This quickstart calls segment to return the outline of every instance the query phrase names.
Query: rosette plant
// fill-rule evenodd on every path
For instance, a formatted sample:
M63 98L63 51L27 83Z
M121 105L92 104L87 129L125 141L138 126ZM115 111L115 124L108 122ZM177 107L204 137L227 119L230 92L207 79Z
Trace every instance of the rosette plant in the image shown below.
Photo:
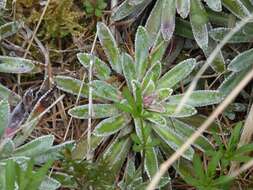
M67 146L72 146L73 142L67 142L63 144L54 146L53 144L54 140L54 135L49 135L43 136L26 143L27 138L34 127L37 124L38 120L29 124L29 120L23 124L22 128L21 133L18 133L16 137L12 137L6 136L6 129L8 129L10 118L10 107L8 101L2 100L0 103L0 170L1 168L0 177L0 189L14 189L15 186L21 189L41 189L45 188L51 190L56 189L60 187L60 183L54 179L47 176L48 170L52 165L52 161L60 158L60 153L63 148ZM37 167L37 171L33 169L35 165L41 165L41 168Z
M227 25L227 21L228 17L235 15L236 18L242 19L249 15L253 6L251 1L245 0L237 0L233 1L225 0L151 0L126 0L113 10L112 19L115 21L120 21L124 20L133 21L149 7L153 6L152 10L145 24L147 29L151 33L151 37L155 37L160 30L165 40L170 40L172 37L174 32L183 37L195 40L198 45L203 51L206 56L209 56L216 44L209 36L209 31L212 30L211 24L218 25L223 24ZM217 56L215 60L211 65L216 72L223 72L225 69L225 63L221 51ZM229 14L222 12L222 5L233 14L229 16ZM178 18L176 13L178 13Z
M80 62L85 68L89 67L90 60L94 59L93 71L94 79L91 84L94 100L92 107L92 118L101 120L92 132L91 143L91 151L94 151L98 145L109 139L113 140L100 157L105 158L111 158L110 163L110 167L116 167L113 163L121 161L121 167L128 155L135 154L140 155L141 159L139 166L142 168L141 177L146 174L150 179L158 169L159 164L163 159L161 152L169 150L177 150L184 142L187 137L194 132L191 123L186 123L179 119L187 117L197 114L197 107L212 105L218 103L222 100L222 95L217 91L212 91L198 90L193 92L189 99L180 112L175 112L178 104L182 98L184 94L176 94L179 83L189 76L197 64L195 59L188 59L181 62L168 71L162 73L162 58L166 48L166 43L159 32L153 44L147 30L143 27L139 27L135 37L135 52L133 56L123 51L120 51L112 34L105 24L98 22L97 29L98 37L110 64L108 65L96 56L80 52L77 56ZM74 78L63 76L57 76L55 80L57 84L58 88L77 95L82 82ZM75 118L82 119L89 119L88 109L89 104L74 107L67 112ZM211 143L202 135L196 142L194 146L203 151L212 147ZM191 147L184 153L183 158L188 160L192 160L195 148ZM82 97L88 97L88 91L89 85L85 83L81 91ZM85 152L88 144L82 142L77 146ZM77 150L76 157L82 159L86 156ZM145 181L144 177L141 181ZM117 166L118 169L122 168Z

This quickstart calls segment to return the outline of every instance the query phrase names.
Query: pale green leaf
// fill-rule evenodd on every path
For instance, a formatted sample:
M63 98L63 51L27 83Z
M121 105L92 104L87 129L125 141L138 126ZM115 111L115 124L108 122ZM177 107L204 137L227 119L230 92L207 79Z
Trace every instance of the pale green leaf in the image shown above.
M2 136L4 132L8 125L10 112L10 108L9 104L7 100L4 100L0 101L0 137Z
M165 101L170 97L173 92L174 91L170 88L161 88L156 91L157 93L158 99L160 102L164 102Z
M148 64L147 60L149 55L150 41L149 43L150 38L147 31L144 27L140 26L139 28L138 26L137 32L135 38L135 63L137 75L138 79L142 79L145 73L147 68L148 68Z
M0 72L5 73L17 73L19 74L24 73L28 73L32 71L34 67L33 61L30 60L17 57L0 56Z
M22 146L16 149L13 154L15 156L23 156L34 157L38 155L43 153L44 152L48 151L51 147L53 145L54 137L53 135L48 135L46 136L42 136L37 138Z
M132 144L130 138L118 138L113 140L115 141L110 145L106 151L103 156L103 159L108 163L110 163L110 167L111 171L118 173L126 159Z
M134 5L129 4L129 0L125 1L121 4L115 9L114 9L112 14L112 18L114 21L118 21L126 18L137 17L146 7L152 0L146 0L136 6Z
M232 91L241 81L246 75L248 71L249 70L242 70L244 71L233 73L231 73L222 83L218 89L222 94L224 97L230 94L231 91L232 93Z
M93 89L93 93L99 97L101 98L115 102L118 102L120 100L121 96L121 92L115 87L111 85L110 84L103 81L98 80L94 80L91 85Z
M11 156L11 155L13 152L15 148L15 145L13 141L9 138L6 138L1 142L0 147L0 158L5 158Z
M162 13L161 24L161 31L163 38L167 41L168 41L172 38L175 28L175 24L176 6L176 1L170 0L172 1L168 1L164 0L163 3Z
M101 60L98 57L94 56L93 71L93 75L97 77L98 79L105 80L109 78L111 72L109 67ZM89 69L89 67L91 59L91 55L86 53L78 53L77 56L80 63L87 69Z
M124 76L126 80L127 84L130 90L131 89L133 88L132 85L132 81L137 79L136 74L136 72L134 62L132 58L129 54L125 53L122 53L122 60L121 62Z
M72 93L70 94L78 95L79 91L81 87L82 81L79 80L71 77L65 76L57 76L54 78L58 89L63 90L65 92ZM83 87L81 91L81 97L88 97L88 92L89 90L87 84L85 84L87 83L83 84Z
M90 142L90 147L88 145L87 138L85 137L83 137L79 142L78 141L76 146L72 152L72 158L75 159L80 160L84 159L87 155L88 148L90 148L90 150L91 154L99 145L104 139L106 137L100 137L93 135L91 135Z
M224 72L225 70L225 63L224 58L221 51L219 51L219 52L213 61L212 60L211 66L213 69L215 71L219 73ZM216 47L217 46L216 42L212 39L209 39L209 43L208 47L206 47L202 49L206 57L208 58Z
M184 144L185 140L185 139L177 135L174 130L166 126L161 126L155 125L154 124L153 129L162 140L174 150L176 151ZM191 148L187 149L183 155L183 157L189 160L192 160L194 154L194 150L190 147Z
M104 118L111 117L118 114L119 112L119 110L112 104L93 104L92 107L92 118L95 119L99 119ZM88 119L89 117L89 105L80 105L82 106L77 106L69 110L68 112L72 117L80 119Z
M147 112L146 115L147 115L146 119L151 122L155 124L163 126L167 125L166 119L164 118L162 114L154 112Z
M121 71L120 54L117 44L110 30L104 23L100 22L98 23L97 24L97 31L98 37L103 49L105 52L109 61L111 66L116 72L121 73Z
M13 21L15 22L10 22L0 26L0 41L3 40L3 39L13 35L17 33L20 28L21 30L21 28L23 25L23 23L18 21Z
M144 89L146 88L148 84L151 80L155 82L153 83L156 83L160 76L162 71L162 67L161 62L157 61L159 62L157 62L149 68L144 77L142 83L142 88Z
M155 148L150 148L152 149L147 149L145 153L145 158L144 162L145 166L145 169L150 180L154 175L155 175L158 170L158 160L156 154L157 156L156 150L155 152ZM151 139L150 137L149 139Z
M182 62L181 62L174 67L169 71L162 76L157 82L158 88L172 88L178 83L184 79L191 73L194 68L196 64L196 60L194 59L188 59Z
M177 11L180 16L185 19L186 18L188 17L190 10L190 0L177 0Z
M241 1L242 0L222 0L222 4L237 17L242 19L248 16L249 16L250 12L249 11Z
M223 0L204 0L207 4L213 11L217 11L218 12L222 11L222 5L221 1Z
M43 164L47 162L49 161L47 160L58 160L63 157L63 154L61 153L64 153L63 150L66 149L72 150L75 145L75 141L66 141L62 143L54 146L51 146L47 151L43 152L42 153L35 156L34 159L37 164Z
M160 33L161 24L161 20L163 4L163 0L157 0L154 7L153 8L149 16L145 25L145 27L149 33L150 35L151 41L154 41L156 38L158 33Z
M208 30L207 26L208 20L207 14L200 0L194 0L192 1L191 2L190 21L192 28L193 34L196 41L200 48L202 48L202 49L208 46Z
M130 117L126 115L121 114L107 119L105 119L98 124L94 130L93 134L97 136L108 136L115 133L127 125L131 120L131 118Z
M8 100L11 105L15 105L19 103L21 99L21 97L19 95L12 91L7 88L1 84L0 85L0 99L4 99Z
M138 5L144 1L146 0L129 0L128 4L129 3L131 5Z
M179 120L189 125L195 129L199 128L207 119L209 117L199 114L189 117L181 118L177 118L177 120ZM205 132L209 133L216 132L214 133L219 133L219 131L221 124L215 121L210 125L210 126Z
M164 103L163 106L165 110L163 113L164 116L169 117L179 117L177 118L184 117L188 117L196 114L197 112L197 110L193 107L189 105L183 105L183 106L180 112L178 113L176 113L176 108L177 110L178 105L177 103L171 102L172 103L168 102L170 103Z
M194 107L199 107L216 104L220 103L223 99L224 98L224 94L218 91L208 90L196 90L198 91L194 91L189 98L186 103L188 105L190 105ZM172 96L168 99L169 101L169 102L177 104L180 103L184 95L185 94L179 94L181 95L176 95Z
M176 133L182 134L179 136L185 136L183 137L187 138L192 135L195 131L195 129L190 126L190 122L189 125L183 122L176 119L174 119L172 120L173 124L171 124L171 127L175 129L178 132ZM195 146L199 149L204 152L207 150L212 150L213 148L213 146L210 140L204 136L202 135L194 142L194 146ZM170 124L170 122L167 123Z
M46 179L42 181L42 182L39 187L39 190L55 190L59 188L60 188L61 184L56 180L52 178L48 177L46 177Z
M245 34L241 31L239 31L230 38L227 43L247 43L252 42L253 36L252 34ZM219 28L211 29L209 32L210 36L216 41L220 41L224 39L224 37L232 30L229 28L225 28L221 27Z
M248 49L250 50L245 51L242 53L241 53L232 60L228 66L228 70L236 72L239 72L245 69L250 68L253 64L253 49Z

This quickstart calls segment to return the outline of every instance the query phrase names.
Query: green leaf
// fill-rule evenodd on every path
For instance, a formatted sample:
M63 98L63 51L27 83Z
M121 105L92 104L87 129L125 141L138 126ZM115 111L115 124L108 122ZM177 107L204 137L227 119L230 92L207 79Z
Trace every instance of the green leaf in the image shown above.
M42 182L46 177L46 175L48 171L52 164L52 161L48 161L47 163L43 165L40 169L36 171L37 172L33 174L32 180L31 180L26 188L29 189L34 189L38 187L42 184Z
M196 90L198 91L194 91L188 99L186 103L188 105L190 105L194 107L199 107L216 104L220 103L223 99L224 97L223 93L219 92L220 91L208 90ZM182 94L178 95L170 96L170 98L168 100L173 103L180 103L184 95L185 94Z
M211 66L213 70L219 73L224 72L225 70L225 63L224 58L221 51L220 50L218 54L215 58L213 62L212 60ZM209 57L213 51L216 47L217 46L216 42L212 39L209 39L209 42L208 47L204 48L203 47L203 51L206 57Z
M222 4L230 11L236 16L241 19L245 18L245 17L249 16L250 12L249 11L244 5L241 1L242 0L232 0L234 1L228 0L222 0Z
M180 118L177 119L179 120L185 123L186 124L188 124L192 127L197 129L198 128L206 121L207 118L208 117L200 114L198 114L190 117ZM214 133L219 133L220 130L218 129L222 126L220 126L220 121L219 124L217 122L213 122L207 130L206 132L211 133L209 132Z
M52 135L46 135L48 136L43 136L39 137L28 143L16 149L13 154L15 156L22 156L35 157L37 155L47 151L47 149L48 151L53 144L54 138L54 136Z
M185 38L191 39L195 39L194 38L192 31L192 28L190 22L188 22L185 20L178 17L176 19L176 23L175 34Z
M232 93L232 91L240 82L246 75L248 72L248 70L243 70L243 71L236 73L231 73L222 83L218 89L218 91L222 93L224 97L230 94L231 91Z
M24 73L28 73L32 71L34 67L33 61L30 60L17 57L1 56L0 57L0 72L5 73L15 73L19 74Z
M0 41L1 41L6 38L11 36L17 33L19 29L21 29L23 25L23 23L18 21L13 21L15 22L10 22L0 26Z
M104 99L115 102L118 102L121 98L121 92L116 88L108 83L104 81L97 80L93 80L91 85L93 89L93 93L97 96Z
M64 151L67 150L73 150L73 149L75 146L75 141L66 141L62 143L54 146L52 146L46 151L39 154L34 157L34 162L35 160L36 164L43 164L47 162L49 160L58 160L63 158Z
M92 118L95 119L99 119L104 118L111 117L118 114L119 112L119 110L112 104L93 104L92 107ZM82 106L77 106L73 108L68 111L69 115L70 115L75 118L82 119L87 119L89 118L89 114L88 109L89 109L89 105L80 105Z
M151 80L155 82L158 80L161 74L162 67L161 62L158 61L158 62L151 66L146 73L143 79L142 84L142 89L145 89L150 81Z
M125 161L131 147L131 143L132 145L130 138L118 138L114 140L114 141L108 148L105 153L104 152L103 159L108 163L110 163L110 167L111 171L118 173L122 166Z
M93 75L97 77L98 79L103 80L107 80L110 76L111 72L109 67L101 60L98 57L94 56L93 71ZM80 63L87 69L89 69L90 62L92 57L90 54L84 53L78 53L77 56Z
M251 144L247 144L240 147L236 150L235 155L237 155L245 153L249 153L249 152L253 151L253 143L249 143Z
M178 104L173 102L174 103L170 103L170 102L168 103L164 103L163 106L165 110L162 114L167 117L188 117L196 114L197 112L197 110L193 107L189 105L183 105L183 106L180 112L178 113L176 113L176 110L178 106Z
M252 60L253 58L253 49L248 49L250 50L245 51L242 53L241 53L232 60L228 66L228 70L236 72L239 72L246 69L251 67L253 64Z
M164 102L165 101L170 97L173 92L174 91L170 88L161 88L156 91L157 93L158 98L160 102Z
M190 21L191 24L194 37L197 43L202 49L208 46L208 31L207 27L208 19L207 14L200 0L194 0L192 1L191 2Z
M0 159L1 158L11 157L9 156L14 152L15 146L14 142L9 138L5 138L1 143L0 155Z
M172 88L178 83L184 79L191 73L194 68L196 64L196 60L194 59L188 59L182 62L181 62L174 67L169 71L162 76L157 82L158 88Z
M227 43L247 43L252 42L253 36L252 34L245 34L241 31L239 31L230 38ZM224 38L231 30L230 28L225 28L222 27L218 28L212 29L209 31L209 35L216 41L222 41Z
M173 119L172 121L173 123L171 127L174 128L175 128L176 131L186 138L187 138L192 135L195 131L195 129L189 125L192 123L187 124L180 121L176 119ZM194 142L194 146L201 150L201 151L205 152L207 150L212 150L213 148L213 146L210 140L203 135L202 135Z
M131 5L138 5L144 1L145 0L130 0L127 2Z
M166 120L162 114L154 112L147 112L146 114L145 112L146 118L147 120L155 124L163 126L167 125L167 124Z
M56 180L52 178L48 177L45 178L47 179L44 179L41 183L39 187L39 190L55 190L59 188L60 188L61 184L62 183L60 183Z
M140 26L139 25L135 38L135 63L137 75L138 79L142 79L142 78L144 75L148 66L148 62L147 61L149 55L150 41L149 43L150 38L147 31L144 27Z
M123 115L119 115L106 119L105 119L98 124L94 130L94 135L99 136L108 136L115 133L126 126L131 120L131 118L129 116L125 115L121 114Z
M153 43L151 43L152 45L152 49L150 50L149 61L149 62L151 66L157 63L157 62L161 62L162 61L164 56L169 43L169 41L165 41L162 36L161 32L158 32L155 38Z
M148 18L146 22L145 27L150 35L151 41L153 42L156 38L158 33L160 33L161 24L161 20L163 5L163 0L157 0Z
M15 168L15 162L12 160L8 160L5 167L6 167L5 172L5 176L6 182L5 187L6 185L6 189L10 190L14 190L15 188L15 183L16 177L15 173L16 175Z
M133 81L133 92L135 100L135 104L133 104L133 108L135 109L135 114L140 115L142 112L143 108L143 104L142 91L140 83L136 82L138 81Z
M162 15L161 22L161 31L163 38L167 41L168 41L172 38L175 28L175 24L176 6L176 2L174 1L165 1L167 0L163 1Z
M222 5L221 1L223 0L204 0L207 4L209 7L210 8L214 11L218 12L222 11Z
M128 87L128 88L132 90L133 86L132 88L132 81L137 79L136 74L136 72L134 62L132 58L129 54L125 53L122 53L122 60L121 62L124 76L126 80Z
M137 5L133 5L129 4L129 1L125 1L119 6L114 10L113 9L112 18L114 21L118 21L124 19L133 15L133 17L136 16L141 13L152 0L146 0L141 3Z
M184 144L185 140L184 138L178 136L173 129L170 129L170 128L166 126L161 126L156 125L152 126L153 129L161 139L175 151ZM192 160L194 154L194 150L190 147L191 148L187 149L183 155L183 157L189 160Z
M128 88L124 87L123 90L122 95L123 93L123 97L127 100L127 102L131 108L132 110L135 106L135 100L133 96ZM123 99L123 103L126 103L124 101Z
M222 156L222 152L220 151L218 152L216 152L215 156L214 154L211 160L208 165L207 169L207 173L209 177L214 177L216 170L217 165L218 167L219 161L220 160Z
M199 178L203 180L205 176L204 169L202 165L202 162L200 158L197 154L194 154L193 160L193 164L195 175Z
M147 149L145 153L145 159L144 161L145 169L150 180L155 175L158 170L158 162L156 154L155 148L150 148L152 149ZM150 140L152 139L150 138L149 138Z
M188 17L190 10L190 0L177 0L177 11L180 16L185 19L186 18Z
M82 81L79 80L71 77L65 76L56 76L54 79L56 83L58 89L62 90L62 91L70 93L78 96L79 90L81 87ZM81 91L81 97L88 97L88 88L87 84L83 84L83 87Z
M7 100L4 100L0 101L0 137L2 136L4 132L8 125L10 113L10 109L9 104Z
M87 154L87 152L88 148L91 148L90 149L91 152L95 151L95 150L104 139L104 137L100 137L93 135L92 134L90 141L90 147L89 147L88 146L87 138L85 137L84 139L84 137L78 142L76 146L72 152L72 158L77 160L81 160L85 158L86 158Z
M15 105L16 105L20 102L21 98L19 95L12 91L7 88L1 84L0 85L0 97L1 99L5 99L9 101L10 104L14 106Z
M111 32L107 26L103 23L102 22L98 22L97 25L97 29L98 37L103 48L106 54L111 66L116 72L121 73L121 71L120 54L117 44Z
M240 138L240 134L243 124L242 126L242 122L238 122L234 129L233 130L230 138L228 144L228 148L232 150L231 151L236 148Z

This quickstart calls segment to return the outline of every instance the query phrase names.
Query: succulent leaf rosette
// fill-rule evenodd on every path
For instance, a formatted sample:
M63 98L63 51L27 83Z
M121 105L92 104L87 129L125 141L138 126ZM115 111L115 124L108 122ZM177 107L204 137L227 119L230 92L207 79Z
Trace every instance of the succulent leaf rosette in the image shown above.
M188 123L179 120L197 114L197 107L211 105L219 103L222 99L221 93L217 91L198 90L193 92L189 99L180 112L176 113L176 109L184 94L175 94L178 84L188 77L194 69L197 63L195 59L188 59L179 63L170 70L166 72L162 73L162 58L166 48L166 42L162 37L161 33L158 34L154 43L151 42L149 34L145 27L139 27L135 37L135 52L133 56L125 52L120 51L110 31L105 24L99 22L97 26L98 38L109 61L108 65L97 57L86 53L79 53L77 56L80 62L85 68L89 68L90 60L94 58L93 71L94 79L91 84L92 91L94 96L95 102L92 106L92 118L101 120L92 132L91 149L93 150L105 139L111 136L116 136L115 141L124 138L127 143L123 150L125 159L128 151L140 152L144 160L145 170L146 174L151 178L158 169L158 165L161 160L158 156L163 151L163 147L167 150L176 150L184 143L185 139L194 132L194 128ZM77 95L82 82L71 77L61 76L57 76L55 80L59 88L65 91ZM82 119L89 119L89 104L74 107L67 112L75 118ZM212 147L209 141L202 135L196 142L194 146L203 151L208 147ZM192 160L195 148L191 147L184 153L183 158L188 160ZM81 92L81 97L88 97L88 91L89 85L85 83ZM120 79L115 82L111 79L117 75ZM108 148L107 153L113 151ZM161 143L162 146L156 146Z

